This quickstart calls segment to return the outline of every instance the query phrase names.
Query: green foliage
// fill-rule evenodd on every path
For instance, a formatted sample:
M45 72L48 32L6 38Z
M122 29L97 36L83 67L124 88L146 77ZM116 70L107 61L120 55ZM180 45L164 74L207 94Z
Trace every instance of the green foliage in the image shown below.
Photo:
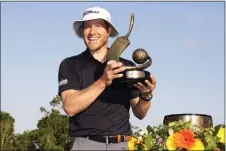
M154 145L155 147L155 142L153 136L152 135L148 135L145 139L144 142L147 148L150 149L154 149L155 148Z
M53 98L53 99L50 103L51 106L56 107L62 107L62 100L60 96L58 94L57 96Z
M52 107L51 111L47 111L44 107L41 107L40 110L43 114L44 112L44 117L38 121L37 128L38 126L38 130L37 130L39 134L38 140L40 147L40 149L47 150L69 150L72 142L72 138L69 135L69 119L66 115L62 115L60 111L61 108L62 110L61 98L58 96L56 96L50 103L50 104Z
M1 130L0 137L1 145L0 143L1 147L1 150L13 150L14 148L13 144L14 142L14 124L15 120L14 119L9 113L1 111L1 128L0 126Z
M217 139L211 136L213 135L209 134L206 134L204 137L204 141L205 149L208 150L214 150L216 148L217 144Z
M60 96L56 95L50 103L51 107L52 107L50 111L43 107L40 107L40 110L42 114L43 112L43 117L39 120L37 125L37 129L36 129L29 131L25 131L21 134L14 134L14 119L10 114L5 112L1 112L1 150L59 150L57 151L66 150L70 150L71 142L72 144L72 139L69 135L69 118L65 115L61 114L62 105Z
M40 120L39 120L38 124L38 128L40 133L42 136L40 142L42 150L43 149L47 149L49 150L52 146L52 149L55 149L57 147L61 146L63 149L68 150L70 145L72 141L72 139L69 135L68 133L69 131L69 120L67 116L65 115L61 115L59 111L54 109L52 109L49 115L47 115ZM43 141L42 141L44 136L45 140L44 138L45 141ZM44 145L41 144L45 143L46 142L46 144ZM55 144L55 146L53 145L50 144ZM47 143L46 140L47 140L48 140Z
M40 149L43 150L54 150L58 149L63 150L63 147L56 144L56 139L54 135L54 130L52 128L48 127L49 128L45 128L39 129L39 133L41 137L38 138L40 145Z
M44 107L40 107L41 114L42 113L46 114L44 115L47 116L49 115L49 113Z
M176 121L168 124L170 125L168 126L164 125L154 126L147 126L147 128L142 130L140 130L134 133L133 139L129 142L129 147L131 148L135 147L134 148L138 150L167 150L172 148L173 147L176 151L177 149L182 150L180 149L185 150L190 148L180 148L181 142L183 146L184 145L188 142L185 141L179 142L175 140L178 139L186 139L186 137L191 137L198 143L197 146L193 143L193 145L190 149L193 147L197 147L195 149L215 150L217 148L221 150L225 150L225 142L223 139L225 125L221 125L219 126L206 128L198 127L198 126L191 123L191 121L186 122L180 121Z
M177 121L169 123L169 129L172 129L174 131L172 132L177 132L182 129L190 129L192 125L190 124L192 124L191 121L185 122L181 121L183 120L178 120L180 121Z
M152 126L147 126L147 128L148 134L152 135L155 139L156 138L160 136L162 136L162 138L167 139L167 138L169 135L168 134L168 130L166 125L164 125L160 124L159 126L155 126L151 127Z
M38 137L37 130L32 130L30 131L24 131L23 134L17 134L15 135L15 139L14 143L15 149L20 150L35 150L36 148L36 147L34 143L36 139L37 141L37 135Z
M218 130L214 128L207 128L209 129L204 128L200 128L199 131L196 131L195 134L197 137L202 139L206 150L213 150L218 146L217 143L219 142L219 138L217 137L216 136L217 133L219 129Z

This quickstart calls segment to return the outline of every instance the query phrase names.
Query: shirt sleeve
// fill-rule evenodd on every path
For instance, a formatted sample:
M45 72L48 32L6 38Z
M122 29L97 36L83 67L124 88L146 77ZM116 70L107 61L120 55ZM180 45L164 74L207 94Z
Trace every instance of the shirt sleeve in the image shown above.
M61 94L63 91L71 89L78 90L80 89L80 85L78 73L77 71L74 63L68 59L64 59L60 64L59 68L58 77L58 95L61 96Z
M132 88L129 93L129 98L132 99L139 97L140 93L138 89L136 88Z

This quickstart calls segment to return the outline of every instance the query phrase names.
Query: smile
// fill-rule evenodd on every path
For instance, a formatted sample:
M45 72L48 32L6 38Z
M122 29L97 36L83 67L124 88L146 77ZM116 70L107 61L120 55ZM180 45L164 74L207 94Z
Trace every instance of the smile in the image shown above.
M100 39L98 38L88 38L88 40L93 41Z

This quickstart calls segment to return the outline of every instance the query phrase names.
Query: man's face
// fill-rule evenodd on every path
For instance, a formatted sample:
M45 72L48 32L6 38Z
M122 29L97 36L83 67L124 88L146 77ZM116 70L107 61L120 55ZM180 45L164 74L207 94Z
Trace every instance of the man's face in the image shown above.
M104 20L100 19L95 19L97 20L92 20L84 22L83 29L83 38L86 45L91 51L97 51L103 47L105 46L107 47L108 36L109 36L111 31L111 27L108 28L107 25Z

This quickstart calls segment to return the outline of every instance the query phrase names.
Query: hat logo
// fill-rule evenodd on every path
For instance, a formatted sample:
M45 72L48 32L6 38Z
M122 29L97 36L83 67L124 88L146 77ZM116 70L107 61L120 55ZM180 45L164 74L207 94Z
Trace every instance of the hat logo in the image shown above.
M88 10L83 13L83 17L82 18L84 18L84 16L88 15L86 14L94 13L99 14L99 11L93 10Z

